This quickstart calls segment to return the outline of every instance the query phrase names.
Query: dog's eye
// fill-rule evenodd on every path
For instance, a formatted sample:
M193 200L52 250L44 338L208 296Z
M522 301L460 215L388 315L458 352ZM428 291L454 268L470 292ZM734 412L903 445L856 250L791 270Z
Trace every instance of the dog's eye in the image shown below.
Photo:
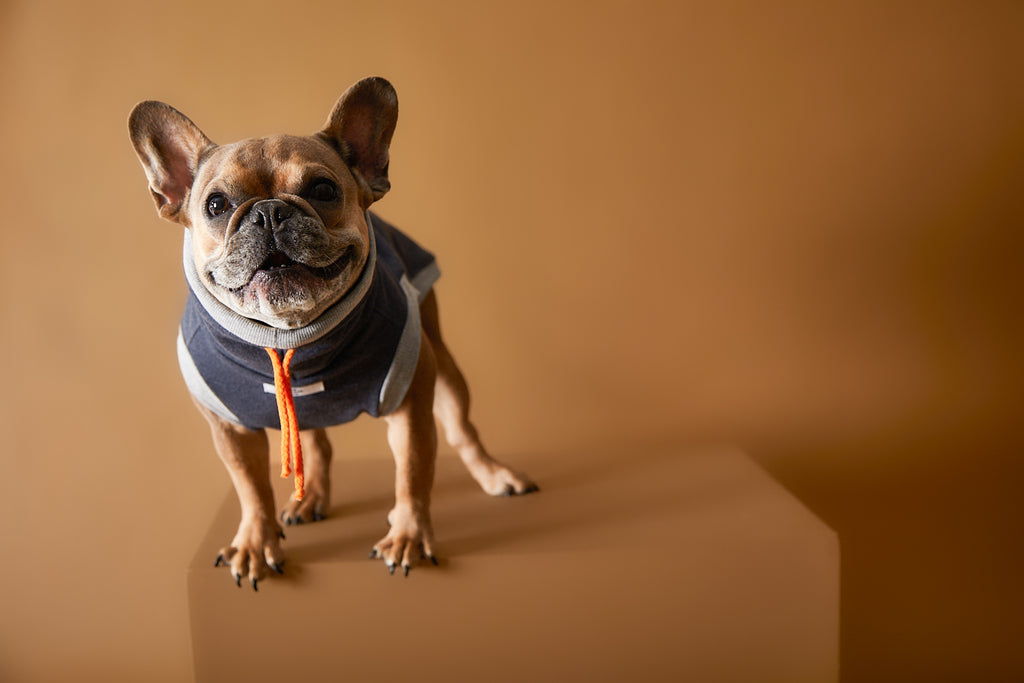
M229 208L230 204L226 197L223 195L218 193L210 196L207 201L206 209L209 216L215 217L223 213Z
M314 183L311 187L308 193L309 198L319 201L335 201L338 197L338 192L337 188L333 182L326 180L321 180Z

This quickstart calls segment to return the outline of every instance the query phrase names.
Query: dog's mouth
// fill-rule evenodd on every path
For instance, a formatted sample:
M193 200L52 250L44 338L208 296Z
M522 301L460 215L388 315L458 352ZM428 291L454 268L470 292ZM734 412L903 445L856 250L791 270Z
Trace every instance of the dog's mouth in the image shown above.
M268 253L254 273L251 280L234 291L243 289L259 277L286 277L292 275L311 275L316 278L325 281L330 281L342 274L355 259L355 245L349 245L342 252L339 257L327 266L319 267L308 265L295 260L283 251L275 249Z
M275 250L270 253L258 267L258 270L273 270L298 265L298 262L295 261L282 251Z
M294 229L276 235L257 230L251 223L244 223L247 232L238 232L224 243L222 252L201 265L197 262L197 270L204 275L203 283L223 303L240 315L283 329L295 328L309 323L344 295L361 274L368 251L366 238L355 228L340 229L333 234L312 224L303 224Z

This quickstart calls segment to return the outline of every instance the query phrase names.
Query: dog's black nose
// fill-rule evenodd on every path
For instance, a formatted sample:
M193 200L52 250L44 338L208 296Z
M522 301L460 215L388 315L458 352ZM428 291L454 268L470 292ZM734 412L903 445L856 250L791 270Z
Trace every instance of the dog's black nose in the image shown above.
M250 211L250 219L255 225L268 226L273 230L289 218L294 215L295 209L283 201L275 199L262 200L254 204Z

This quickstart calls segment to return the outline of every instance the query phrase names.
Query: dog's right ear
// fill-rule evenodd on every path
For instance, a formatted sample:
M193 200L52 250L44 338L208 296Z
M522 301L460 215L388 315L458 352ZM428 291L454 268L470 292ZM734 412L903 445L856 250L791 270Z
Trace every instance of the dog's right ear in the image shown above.
M156 101L144 101L135 106L130 114L128 124L131 141L147 176L150 190L153 196L160 216L168 220L181 222L184 203L195 178L203 153L215 145L192 121L169 105Z

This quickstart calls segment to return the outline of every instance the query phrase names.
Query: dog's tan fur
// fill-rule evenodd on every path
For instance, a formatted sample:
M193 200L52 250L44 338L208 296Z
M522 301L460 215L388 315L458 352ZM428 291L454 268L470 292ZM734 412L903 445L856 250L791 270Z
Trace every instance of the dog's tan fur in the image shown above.
M217 146L180 113L161 103L149 102L138 105L130 117L129 130L161 216L192 230L195 261L204 285L224 303L243 314L283 328L308 324L345 293L366 263L368 234L363 211L387 191L388 148L398 109L391 86L381 79L365 79L348 90L334 107L325 130L308 138L280 135ZM429 510L437 442L435 416L473 478L490 495L524 494L538 489L530 480L489 456L469 418L469 395L466 383L441 337L436 294L431 290L421 303L422 344L411 386L398 409L386 417L387 437L396 462L395 504L388 516L390 532L374 545L372 555L381 557L392 572L400 565L406 574L421 554L434 559L435 545ZM322 233L315 236L322 250L309 258L329 261L349 246L357 253L347 270L328 282L318 283L309 308L261 304L255 312L216 282L216 266L230 256L239 223L210 220L202 211L203 200L212 185L246 198L240 209L262 199L279 199L313 212L299 191L314 172L331 176L341 189L342 206L322 210ZM287 502L278 518L271 490L267 434L230 423L196 402L209 424L216 450L227 469L241 504L242 516L236 535L217 557L228 565L237 583L247 576L255 588L270 567L280 572L283 563L281 519L288 525L321 520L329 511L331 446L323 429L300 431L305 463L305 497Z

